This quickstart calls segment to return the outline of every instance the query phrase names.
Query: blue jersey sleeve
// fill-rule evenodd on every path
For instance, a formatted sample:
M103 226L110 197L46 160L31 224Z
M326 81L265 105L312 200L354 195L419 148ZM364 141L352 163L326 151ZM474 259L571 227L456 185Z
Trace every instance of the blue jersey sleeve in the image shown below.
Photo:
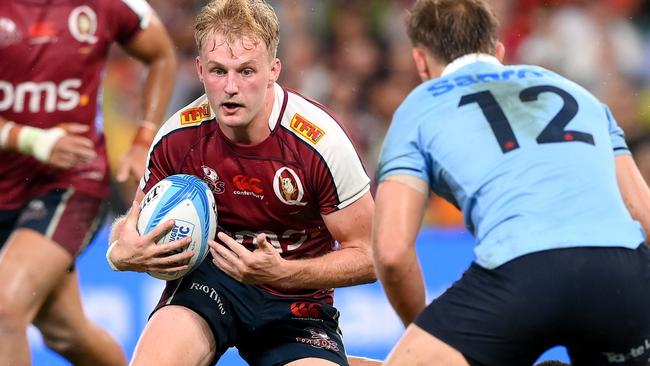
M622 155L630 155L630 152L625 140L624 132L615 119L609 108L605 105L603 105L607 118L608 125L608 129L610 136L614 153L615 156Z
M379 159L378 170L376 175L378 183L389 176L403 174L415 176L429 183L428 170L426 164L427 159L423 156L420 145L419 126L420 121L412 116L408 111L405 104L396 111L384 141Z

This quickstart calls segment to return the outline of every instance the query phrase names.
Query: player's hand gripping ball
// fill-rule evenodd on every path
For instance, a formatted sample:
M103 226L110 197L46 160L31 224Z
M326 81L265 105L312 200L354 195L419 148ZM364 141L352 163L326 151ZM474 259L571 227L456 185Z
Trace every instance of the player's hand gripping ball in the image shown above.
M217 226L217 213L214 198L207 184L195 176L183 174L177 174L165 178L152 187L145 196L141 204L141 210L138 220L137 229L141 236L147 233L164 221L172 219L176 222L173 228L163 237L156 242L159 246L190 236L192 240L185 250L192 250L194 254L188 264L188 270L169 273L147 272L153 277L165 280L173 280L185 276L197 268L204 259L208 251L208 239L214 239Z

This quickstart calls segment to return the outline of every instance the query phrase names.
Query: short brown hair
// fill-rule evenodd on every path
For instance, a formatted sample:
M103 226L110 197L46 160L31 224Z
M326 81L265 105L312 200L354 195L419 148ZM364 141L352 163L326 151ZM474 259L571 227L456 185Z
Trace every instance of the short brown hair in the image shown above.
M493 54L498 40L499 25L496 17L484 0L418 0L408 14L406 21L407 32L414 45L425 47L435 58L445 63L449 63L457 58L470 53L484 53Z
M247 36L264 42L272 58L276 56L279 39L279 21L272 7L263 0L211 0L197 15L194 26L194 37L200 53L206 38L209 34L219 33L224 35L229 44L237 39Z

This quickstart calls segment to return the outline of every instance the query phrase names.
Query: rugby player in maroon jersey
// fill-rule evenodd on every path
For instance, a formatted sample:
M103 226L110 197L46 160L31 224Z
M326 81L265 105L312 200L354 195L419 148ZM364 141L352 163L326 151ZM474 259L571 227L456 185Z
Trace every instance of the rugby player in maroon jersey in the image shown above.
M338 321L339 313L333 302L333 288L372 282L375 278L369 247L373 202L369 189L370 181L351 141L335 117L323 106L277 84L282 63L276 58L279 31L277 18L272 8L262 0L216 0L205 6L196 19L195 33L199 54L196 60L197 72L207 93L170 118L161 128L153 142L141 187L127 216L114 224L107 259L116 270L170 272L186 268L186 261L193 253L173 253L188 244L185 238L159 247L153 240L173 226L173 222L166 222L142 237L135 231L140 201L148 190L166 176L181 173L199 176L211 187L218 209L218 237L210 241L210 254L198 269L178 280L169 282L138 343L132 361L134 365L213 365L229 347L236 347L247 363L255 365L349 365ZM350 358L353 365L374 363L370 360Z
M109 174L103 128L100 85L110 46L116 42L128 53L146 64L148 72L144 94L144 109L134 143L120 169L122 180L130 174L137 179L141 176L148 147L165 112L174 79L176 60L172 44L159 19L144 0L10 0L0 2L0 172L0 277L4 280L0 290L0 359L4 364L27 365L30 357L26 328L31 322L41 330L46 345L76 365L123 365L126 361L124 354L115 340L84 316L76 273L70 270L76 258L90 240L102 217L102 201L108 194Z

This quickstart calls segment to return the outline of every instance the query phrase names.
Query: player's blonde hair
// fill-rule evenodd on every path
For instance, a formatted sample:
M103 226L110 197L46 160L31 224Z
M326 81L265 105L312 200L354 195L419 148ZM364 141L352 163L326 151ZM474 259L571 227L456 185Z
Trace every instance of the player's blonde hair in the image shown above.
M407 17L406 22L407 32L414 45L424 47L435 57L440 61L448 63L464 55L472 53L484 53L493 54L498 40L499 28L498 20L486 2L482 0L417 0Z
M218 33L224 36L228 45L244 37L248 37L255 41L263 41L272 59L276 57L279 40L279 21L272 7L265 0L211 0L197 15L194 26L195 40L200 53L208 35Z

